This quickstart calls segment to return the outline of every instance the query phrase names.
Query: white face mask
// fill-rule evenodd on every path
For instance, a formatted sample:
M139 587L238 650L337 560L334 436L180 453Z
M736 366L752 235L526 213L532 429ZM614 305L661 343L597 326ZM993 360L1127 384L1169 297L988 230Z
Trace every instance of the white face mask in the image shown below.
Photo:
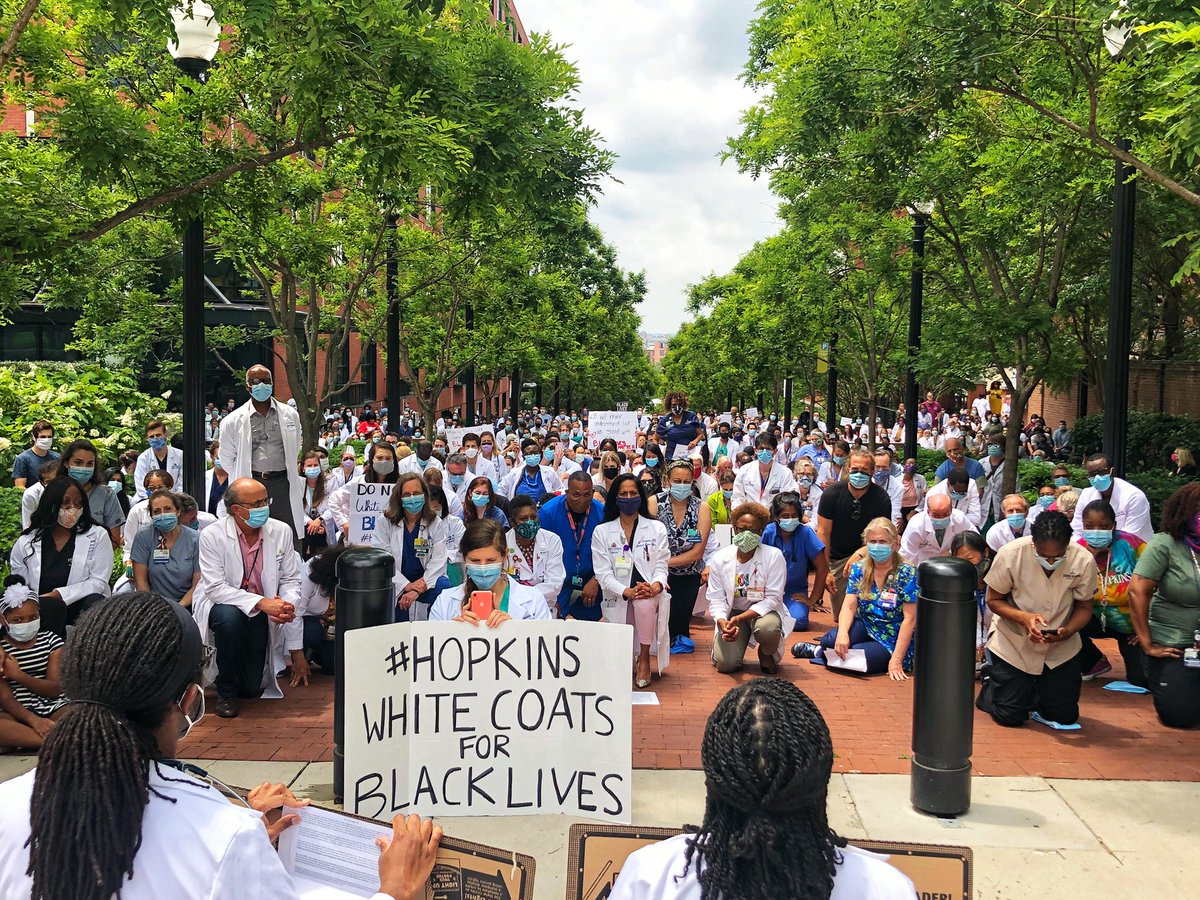
M8 634L11 639L19 643L23 643L34 639L40 630L40 618L26 623L5 623L5 627Z
M64 508L60 508L57 519L59 524L63 527L68 529L72 528L76 525L82 514L82 509Z
M464 455L470 460L474 460L477 456L479 451L476 448L472 447L468 448L464 451Z
M39 449L46 451L50 450L53 444L53 438L47 437L37 438L34 445Z

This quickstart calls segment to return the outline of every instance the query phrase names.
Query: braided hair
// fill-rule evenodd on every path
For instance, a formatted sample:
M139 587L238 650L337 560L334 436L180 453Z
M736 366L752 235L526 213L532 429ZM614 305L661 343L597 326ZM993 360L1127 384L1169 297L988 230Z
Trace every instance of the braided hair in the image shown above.
M703 825L687 827L698 836L688 842L684 873L694 864L703 899L708 900L790 900L797 897L829 899L845 840L830 829L825 805L834 754L828 728L814 702L788 681L759 678L735 687L722 699L708 719L702 745L702 761L708 790Z
M62 659L61 680L64 695L73 698L68 710L47 737L39 753L30 809L29 873L33 882L31 900L105 900L117 896L126 878L134 875L134 861L140 847L143 818L151 791L164 800L149 784L150 763L161 755L155 734L167 718L171 707L197 677L202 655L200 636L185 609L155 593L139 592L122 597L121 601L98 604L82 616L69 639Z

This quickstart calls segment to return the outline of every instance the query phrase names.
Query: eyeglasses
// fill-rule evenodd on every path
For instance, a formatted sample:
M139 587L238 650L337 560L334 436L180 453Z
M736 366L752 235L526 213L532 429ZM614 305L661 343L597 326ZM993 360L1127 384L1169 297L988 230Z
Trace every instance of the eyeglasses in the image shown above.
M246 509L255 509L269 507L272 505L272 498L267 497L260 500L248 502L249 503L236 503L231 505L239 506Z
M273 384L272 379L265 379L257 378L255 379L251 379L247 381L247 385L254 386L262 384L271 385Z
M862 513L861 503L860 500L852 498L851 503L851 519L856 521L861 519Z

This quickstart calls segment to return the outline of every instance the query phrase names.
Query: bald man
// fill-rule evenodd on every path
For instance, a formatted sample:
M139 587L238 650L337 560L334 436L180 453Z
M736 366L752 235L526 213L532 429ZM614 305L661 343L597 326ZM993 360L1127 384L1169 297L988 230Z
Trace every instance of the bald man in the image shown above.
M301 421L296 409L275 399L272 373L265 366L255 365L246 371L246 386L250 399L227 416L221 423L221 461L231 480L253 478L266 487L270 500L270 517L286 524L295 532L298 547L305 521L302 506L304 480L298 466L299 455L304 448Z
M918 566L925 561L936 557L952 555L950 549L954 537L960 533L975 530L961 511L954 509L950 497L945 493L931 494L927 498L925 509L914 514L910 519L903 535L900 548L901 556L913 565Z

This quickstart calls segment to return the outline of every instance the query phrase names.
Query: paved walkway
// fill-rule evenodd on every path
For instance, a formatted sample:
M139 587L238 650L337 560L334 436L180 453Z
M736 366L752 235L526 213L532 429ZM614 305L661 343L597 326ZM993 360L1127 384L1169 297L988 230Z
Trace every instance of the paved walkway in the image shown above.
M1158 723L1149 697L1104 691L1102 679L1083 685L1081 732L1059 733L1031 723L1016 729L1001 728L980 712L975 717L973 764L977 775L1200 782L1200 741L1195 733L1169 730ZM786 655L781 674L806 691L821 709L833 733L838 773L908 774L911 742L912 681L897 684L884 677L865 678L835 674ZM244 703L242 715L231 721L207 715L188 741L188 753L199 758L311 762L332 760L332 678L317 674L308 688L285 689L285 700ZM699 769L699 748L706 718L721 696L735 683L759 675L756 662L735 676L721 676L710 665L712 631L697 624L692 629L696 654L673 656L666 676L652 683L660 706L634 706L633 764L636 768ZM813 638L833 624L827 614L815 617ZM1119 654L1105 645L1114 667L1111 677L1123 677Z

